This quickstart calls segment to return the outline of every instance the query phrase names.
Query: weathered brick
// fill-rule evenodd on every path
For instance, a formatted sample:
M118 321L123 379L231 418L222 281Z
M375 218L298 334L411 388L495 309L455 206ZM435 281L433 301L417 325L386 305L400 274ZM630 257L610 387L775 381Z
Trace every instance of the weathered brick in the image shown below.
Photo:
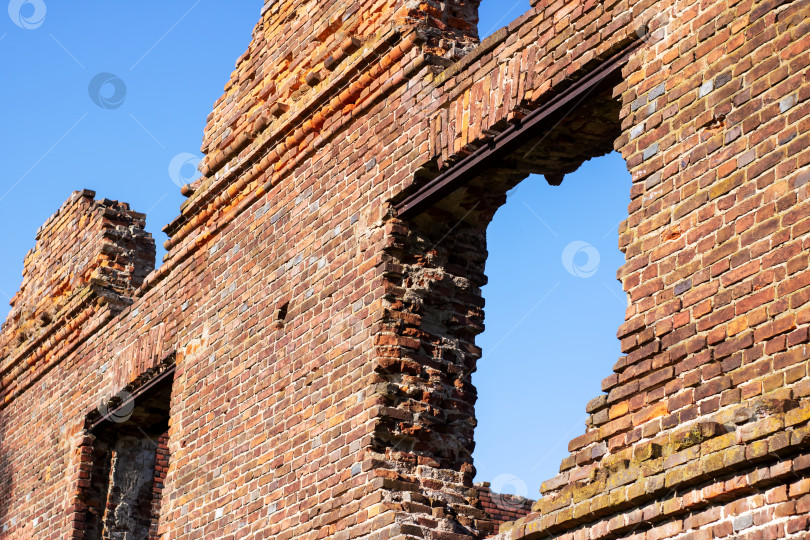
M83 538L93 516L85 496L101 473L86 422L105 394L142 385L170 352L176 357L169 435L154 466L163 491L152 495L162 537L183 540L223 533L235 538L434 538L458 540L490 536L501 522L511 538L556 536L562 538L777 537L774 516L790 535L807 527L803 455L795 458L809 439L805 398L810 394L804 350L810 321L806 192L808 110L807 4L773 1L677 6L677 25L668 20L601 87L577 94L543 129L518 142L527 147L475 165L443 203L430 196L418 211L399 203L473 154L522 129L524 116L555 107L577 81L588 81L596 66L636 37L646 13L670 14L673 3L533 3L532 10L476 48L476 2L391 2L357 6L267 1L254 35L205 126L203 178L182 190L190 198L167 228L167 262L150 276L152 248L141 217L122 204L76 195L40 232L10 318L1 333L0 469L0 513L4 538ZM472 483L475 400L470 375L482 353L473 340L482 330L487 224L515 184L531 171L556 184L585 160L615 150L622 152L634 181L619 242L627 260L618 275L631 300L619 332L624 355L603 382L604 395L590 402L587 431L569 443L570 454L538 503L508 499ZM795 407L778 411L759 402L775 394ZM751 409L749 421L731 418L736 407ZM695 426L697 435L685 442L674 436Z

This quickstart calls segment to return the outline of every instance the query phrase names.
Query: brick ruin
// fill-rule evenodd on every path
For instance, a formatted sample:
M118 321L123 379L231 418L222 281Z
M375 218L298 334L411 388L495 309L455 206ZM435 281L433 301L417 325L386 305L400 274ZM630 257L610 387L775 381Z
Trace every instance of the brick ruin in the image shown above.
M187 199L167 231L167 254L158 269L143 215L86 191L75 193L40 230L0 337L0 537L5 539L196 538L530 539L807 538L810 527L810 376L807 369L810 316L810 80L809 0L533 0L530 11L479 44L476 0L266 1L249 49L240 58L204 129L202 179L182 189ZM619 242L627 263L617 272L630 301L619 333L623 354L604 378L603 393L587 403L587 428L535 502L513 501L507 512L485 485L472 484L476 392L470 378L481 355L474 338L482 331L487 225L510 189L531 173L557 185L586 160L619 150L634 180Z

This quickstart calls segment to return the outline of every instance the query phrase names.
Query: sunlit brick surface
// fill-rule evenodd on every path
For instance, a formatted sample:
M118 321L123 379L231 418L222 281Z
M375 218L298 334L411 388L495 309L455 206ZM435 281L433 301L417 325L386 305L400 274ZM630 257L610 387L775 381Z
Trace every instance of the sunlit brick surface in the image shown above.
M22 288L0 336L0 538L19 539L86 538L89 511L104 504L85 497L98 464L89 427L121 391L136 392L173 364L168 437L159 443L146 509L158 518L149 535L166 539L251 538L473 539L500 530L500 539L805 538L810 507L810 379L807 371L810 286L809 19L808 1L536 2L529 12L476 47L476 1L302 2L268 0L248 51L241 58L205 129L203 179L182 189L189 199L169 226L166 261L148 275L155 252L142 217L121 204L77 192L42 229L26 264ZM532 172L556 183L587 159L620 150L634 179L619 245L628 259L618 274L629 297L626 320L617 333L624 353L602 385L604 393L587 404L587 427L529 512L501 525L472 481L475 390L469 380L481 353L474 340L482 328L486 225L511 188ZM626 49L634 52L611 87L586 95L557 122L543 127L502 160L472 172L464 186L414 216L397 215L394 205L568 89L607 59Z

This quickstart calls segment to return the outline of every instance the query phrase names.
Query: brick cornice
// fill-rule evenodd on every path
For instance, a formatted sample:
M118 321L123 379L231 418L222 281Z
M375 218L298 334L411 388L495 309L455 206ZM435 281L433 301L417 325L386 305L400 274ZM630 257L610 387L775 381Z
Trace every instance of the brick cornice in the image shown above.
M0 373L0 411L7 406L47 372L64 360L83 343L111 321L122 311L124 304L116 302L98 288L91 285L78 294L72 302L64 308L52 325L34 341L28 344L6 360Z
M339 117L369 96L369 88L390 66L403 58L420 40L415 28L393 27L378 36L373 42L356 52L349 61L344 62L342 68L317 85L316 91L305 100L292 106L280 103L269 97L251 117L252 121L244 124L239 131L228 138L232 143L214 152L202 170L208 174L200 182L200 186L181 207L181 214L163 229L172 238L164 245L169 250L185 237L195 216L206 211L227 188L230 193L236 190L228 189L240 176L253 171L259 167L263 170L281 159L287 159L302 149L303 145L335 121L334 117Z
M168 251L162 266L148 276L137 295L141 296L169 274L171 270L206 244L226 225L287 177L298 165L348 127L383 98L423 71L432 56L421 51L422 33L416 28L391 28L377 43L359 52L351 67L347 67L344 74L315 96L308 106L302 108L303 115L296 115L277 128L269 127L216 176L205 180L193 198L186 202L182 214L164 229L173 236L164 244Z

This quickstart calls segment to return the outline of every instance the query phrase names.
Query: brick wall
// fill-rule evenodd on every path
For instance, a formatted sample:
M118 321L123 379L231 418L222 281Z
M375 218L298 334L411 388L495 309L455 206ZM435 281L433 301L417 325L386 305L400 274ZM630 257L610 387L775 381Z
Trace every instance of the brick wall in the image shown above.
M498 493L492 493L489 482L484 482L475 484L484 511L489 519L492 523L492 532L497 532L500 526L517 520L525 516L530 513L532 505L535 501L518 496Z
M156 461L153 480L151 502L152 502L151 513L151 524L149 534L149 540L159 540L160 536L158 532L161 505L163 496L163 489L169 463L170 455L168 445L168 431L158 438L156 454Z
M131 303L136 290L154 267L155 247L151 235L144 231L145 215L132 211L127 204L108 200L94 201L95 192L84 190L73 194L62 206L38 231L35 246L26 256L21 287L11 301L12 309L0 331L0 394L6 402L12 399L53 366L51 359L58 354L64 354L90 335L94 330Z
M151 263L141 218L120 204L77 194L46 227L58 241L41 232L12 315L4 327L0 424L0 535L7 539L82 537L90 419L114 394L142 387L172 359L174 371L169 410L168 463L160 499L157 533L161 538L478 538L493 526L473 481L475 390L469 379L481 354L474 340L482 328L486 225L509 189L531 172L557 183L587 158L621 150L634 180L620 242L628 260L618 274L630 298L626 322L617 332L624 352L588 409L587 432L569 444L571 453L527 515L502 529L500 538L608 538L801 537L806 529L810 379L807 372L808 162L807 1L534 2L531 11L474 49L475 2L309 3L291 0L267 4L248 48L205 127L203 179L183 191L190 198L170 225L165 263L143 278ZM619 76L573 103L562 118L528 134L500 161L482 166L456 190L413 215L399 215L394 205L558 99L620 50L630 55ZM82 290L88 267L105 276L91 300L44 284L49 276L69 275L67 291ZM67 297L53 330L35 330L34 319ZM65 244L79 254L71 264L57 250Z

